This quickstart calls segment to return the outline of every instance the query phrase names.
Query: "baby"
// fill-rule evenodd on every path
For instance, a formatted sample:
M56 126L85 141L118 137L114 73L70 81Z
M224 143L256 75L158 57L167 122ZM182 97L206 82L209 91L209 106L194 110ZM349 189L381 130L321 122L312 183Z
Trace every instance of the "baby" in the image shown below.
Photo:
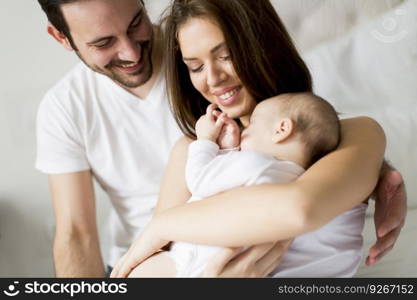
M326 100L309 93L285 94L262 101L255 108L251 116L249 124L240 136L238 125L224 114L209 107L207 114L201 117L196 125L197 140L190 144L186 167L186 181L192 196L188 202L198 201L213 195L238 186L259 184L286 183L294 180L316 161L336 148L340 140L340 123L336 112ZM270 274L275 277L349 277L354 275L361 260L362 244L361 232L363 228L366 205L362 204L336 218L328 224L316 231L299 236L295 239L276 270ZM208 262L222 248L181 242L175 242L169 251L158 254L171 271L160 273L161 277L201 277ZM133 276L140 277L158 277L157 270L148 264L143 270L139 267Z

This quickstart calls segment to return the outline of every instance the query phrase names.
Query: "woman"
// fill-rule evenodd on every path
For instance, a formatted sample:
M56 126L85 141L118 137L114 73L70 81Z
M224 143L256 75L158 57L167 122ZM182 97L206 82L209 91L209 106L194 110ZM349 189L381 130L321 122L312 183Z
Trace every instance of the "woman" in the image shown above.
M167 77L174 114L181 128L187 137L180 141L173 150L161 190L156 216L140 238L117 266L114 273L124 276L135 265L171 241L181 241L228 247L238 247L267 243L288 239L319 228L341 213L355 206L367 198L376 185L383 158L385 146L384 133L376 122L368 118L351 119L342 121L342 142L338 149L315 164L294 183L287 184L239 188L199 202L183 205L190 196L184 180L184 167L188 144L195 138L194 124L205 112L208 105L214 103L231 118L239 119L242 127L247 126L256 103L282 93L312 91L310 73L295 49L287 32L269 1L231 0L185 0L175 1L166 20L167 49L166 55ZM270 271L276 268L274 264L269 267Z

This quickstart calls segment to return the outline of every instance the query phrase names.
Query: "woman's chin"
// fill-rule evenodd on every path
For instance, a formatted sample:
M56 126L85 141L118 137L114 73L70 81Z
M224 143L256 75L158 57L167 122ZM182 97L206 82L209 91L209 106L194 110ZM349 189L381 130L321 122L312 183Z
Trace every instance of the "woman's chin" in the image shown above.
M224 107L220 110L222 110L222 112L226 113L229 118L234 119L240 118L242 115L243 114L239 112L241 111L236 109L230 108L224 108Z

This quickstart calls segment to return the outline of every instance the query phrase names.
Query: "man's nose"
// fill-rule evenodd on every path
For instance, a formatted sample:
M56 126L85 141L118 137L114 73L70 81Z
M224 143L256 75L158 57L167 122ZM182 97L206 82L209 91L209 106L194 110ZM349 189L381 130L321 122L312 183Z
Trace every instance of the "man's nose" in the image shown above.
M123 40L122 40L119 47L118 56L119 59L125 61L136 62L140 61L141 57L141 47L139 43L131 40L132 39L127 38Z

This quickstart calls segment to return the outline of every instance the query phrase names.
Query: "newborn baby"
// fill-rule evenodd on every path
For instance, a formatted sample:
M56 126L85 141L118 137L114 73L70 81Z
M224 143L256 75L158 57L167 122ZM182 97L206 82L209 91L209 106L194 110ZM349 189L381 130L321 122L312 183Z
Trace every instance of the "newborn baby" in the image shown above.
M208 108L207 114L201 117L196 125L197 140L189 145L186 169L186 183L192 195L188 202L198 201L223 191L237 187L258 184L287 183L296 179L310 166L316 161L336 148L340 140L340 126L337 114L331 105L326 100L309 93L285 94L262 101L255 108L251 116L249 125L241 134L237 123L215 109L213 105ZM349 277L354 275L361 261L362 239L361 233L363 228L366 205L362 204L337 217L332 221L318 230L295 238L288 251L284 256L279 266L271 275L277 277ZM152 262L146 261L135 270L131 277L200 277L203 273L207 263L221 248L217 247L180 242L175 242L169 252L161 252L151 257ZM161 267L170 270L161 272Z

